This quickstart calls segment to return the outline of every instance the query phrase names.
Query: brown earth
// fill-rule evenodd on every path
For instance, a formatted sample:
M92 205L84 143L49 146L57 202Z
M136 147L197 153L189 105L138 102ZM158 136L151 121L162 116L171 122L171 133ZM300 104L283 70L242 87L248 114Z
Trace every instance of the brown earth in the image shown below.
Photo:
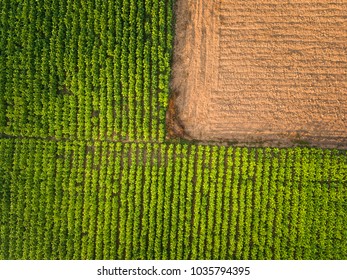
M177 121L181 130L175 135L181 137L188 134L191 138L203 141L225 141L249 145L262 145L289 146L306 143L313 146L347 148L347 0L340 1L278 0L176 0L176 32L174 50L173 75L171 85L172 91L177 94L171 104L175 117L169 114L171 122ZM171 137L176 133L171 130Z

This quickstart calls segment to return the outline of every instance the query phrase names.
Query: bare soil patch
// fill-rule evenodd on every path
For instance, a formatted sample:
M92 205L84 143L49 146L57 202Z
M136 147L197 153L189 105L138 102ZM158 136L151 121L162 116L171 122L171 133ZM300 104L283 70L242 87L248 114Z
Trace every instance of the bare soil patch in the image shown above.
M173 75L171 86L174 96L170 118L172 128L175 121L179 124L176 136L206 141L228 141L245 145L265 146L269 145L290 146L306 143L314 146L347 149L347 1L320 1L297 0L293 1L271 0L176 0L176 32L174 50ZM169 136L173 137L175 132L171 131Z

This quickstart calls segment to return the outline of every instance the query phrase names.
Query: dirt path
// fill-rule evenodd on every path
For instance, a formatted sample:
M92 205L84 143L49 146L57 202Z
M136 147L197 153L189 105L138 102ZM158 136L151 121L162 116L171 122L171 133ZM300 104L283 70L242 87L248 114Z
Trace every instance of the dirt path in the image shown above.
M233 141L243 144L288 146L306 142L317 146L347 148L347 0L334 2L297 0L288 2L277 0L252 1L248 0L176 0L176 30L173 71L172 88L177 95L176 104L178 116L187 134L193 138L204 141Z
M202 0L178 0L176 3L176 10L180 10L186 15L182 16L180 13L176 13L176 30L174 60L172 87L173 91L178 94L176 104L180 110L179 118L184 124L187 134L192 134L196 138L196 131L198 131L198 137L202 137L208 130L209 123L206 121L208 118L208 104L205 102L197 102L197 97L202 100L209 100L212 90L218 81L216 67L216 58L218 50L218 21L219 1L210 0L208 5Z

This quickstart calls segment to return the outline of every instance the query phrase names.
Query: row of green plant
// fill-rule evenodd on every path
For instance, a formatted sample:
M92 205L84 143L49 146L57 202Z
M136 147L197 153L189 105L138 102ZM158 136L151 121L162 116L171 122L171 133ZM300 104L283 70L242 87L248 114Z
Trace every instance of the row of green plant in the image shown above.
M346 257L346 202L347 160L346 152L305 148L285 149L257 149L178 144L143 144L95 142L82 142L0 139L1 219L0 259L320 259L342 259Z
M15 136L52 137L57 139L102 140L125 140L163 141L165 137L165 115L169 94L170 63L172 48L172 0L109 0L105 1L39 0L25 0L17 4L9 0L2 0L3 12L1 16L1 61L0 88L2 93L0 99L0 132Z

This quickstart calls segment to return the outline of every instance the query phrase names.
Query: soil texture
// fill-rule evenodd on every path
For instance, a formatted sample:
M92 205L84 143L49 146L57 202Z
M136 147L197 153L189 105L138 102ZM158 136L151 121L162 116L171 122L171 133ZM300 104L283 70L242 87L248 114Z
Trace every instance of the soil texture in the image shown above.
M170 115L170 120L179 123L179 136L204 141L220 141L257 146L291 146L301 144L331 148L347 149L347 1L267 0L176 0L176 17L174 54L171 86L174 98L171 105L174 116Z

